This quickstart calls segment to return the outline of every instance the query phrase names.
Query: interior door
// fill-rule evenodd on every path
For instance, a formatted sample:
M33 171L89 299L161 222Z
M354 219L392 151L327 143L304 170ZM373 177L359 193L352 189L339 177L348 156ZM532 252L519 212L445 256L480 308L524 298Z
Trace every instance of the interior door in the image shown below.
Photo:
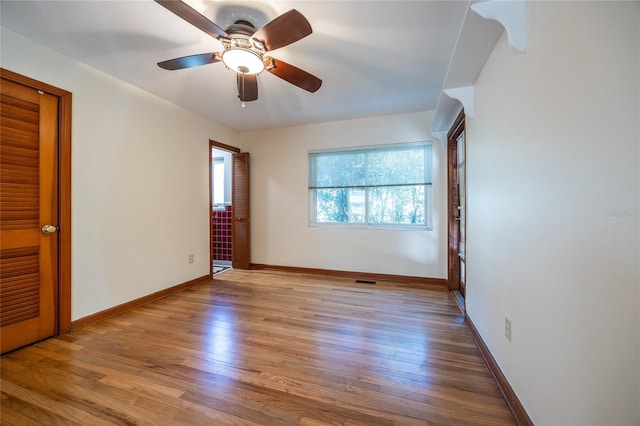
M464 298L466 294L466 170L465 124L464 111L461 111L450 130L447 139L448 163L448 277L449 289L456 292Z
M466 245L466 185L465 144L465 133L463 129L456 139L456 154L457 162L456 166L457 172L457 198L458 202L457 211L457 217L453 218L457 222L458 232L458 239L457 250L459 275L459 290L464 298L466 295L466 279L465 275L466 269L465 259Z
M232 248L232 264L233 268L242 269L250 269L250 216L249 193L249 153L234 153L232 157L232 239L233 243Z
M54 335L57 331L58 243L58 97L6 80L0 82L0 106L2 110L0 130L0 301L1 353L5 352Z

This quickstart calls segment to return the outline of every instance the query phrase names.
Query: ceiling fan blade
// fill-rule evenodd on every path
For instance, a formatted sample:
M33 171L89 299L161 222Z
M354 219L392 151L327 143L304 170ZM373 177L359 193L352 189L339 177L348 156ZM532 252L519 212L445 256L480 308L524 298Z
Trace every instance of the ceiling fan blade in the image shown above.
M206 53L204 54L199 54L187 56L159 62L157 65L162 68L168 70L176 70L195 67L217 62L221 60L220 53Z
M215 38L222 37L228 37L228 34L221 28L211 21L206 17L182 1L176 0L154 0L159 4L194 26L206 33Z
M290 83L310 92L315 92L322 86L322 80L307 72L280 60L268 56L264 57L265 67L266 70Z
M264 44L266 51L271 51L290 44L303 38L312 33L312 29L306 18L294 8L269 22L259 29L253 34L252 38Z
M252 75L237 73L237 82L239 97L241 101L245 102L254 101L258 99L258 92L257 75Z

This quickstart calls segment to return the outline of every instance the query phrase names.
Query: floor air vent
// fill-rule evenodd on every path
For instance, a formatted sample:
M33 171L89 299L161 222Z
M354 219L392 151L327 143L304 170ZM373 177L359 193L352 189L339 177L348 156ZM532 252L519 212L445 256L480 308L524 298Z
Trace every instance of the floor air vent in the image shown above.
M376 284L376 281L366 280L357 279L356 281L355 279L355 283L367 284L371 284L372 285Z

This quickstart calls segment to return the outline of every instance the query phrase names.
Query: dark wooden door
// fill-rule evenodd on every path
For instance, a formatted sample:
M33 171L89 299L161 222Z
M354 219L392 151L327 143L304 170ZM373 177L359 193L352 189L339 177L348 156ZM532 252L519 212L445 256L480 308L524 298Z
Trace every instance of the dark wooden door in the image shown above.
M448 165L448 281L450 290L457 291L464 297L466 293L466 260L465 256L466 250L466 163L465 120L464 111L461 111L449 132L447 137Z
M0 129L0 307L1 349L2 353L54 335L57 331L58 245L58 97L3 79L0 83L1 124Z
M457 192L457 215L454 219L457 224L457 248L458 266L459 290L464 298L466 295L466 261L465 257L466 251L466 165L465 134L464 130L455 139L456 150L455 154L456 160L456 172L457 180L456 184Z
M249 153L234 153L232 157L232 177L233 181L232 200L232 264L233 268L242 269L249 269L250 265L250 214L249 191Z

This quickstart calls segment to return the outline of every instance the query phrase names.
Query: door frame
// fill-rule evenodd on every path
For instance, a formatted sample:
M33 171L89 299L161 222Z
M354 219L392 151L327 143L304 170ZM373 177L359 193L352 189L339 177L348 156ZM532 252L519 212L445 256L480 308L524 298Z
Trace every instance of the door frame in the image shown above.
M209 249L210 253L209 259L210 273L209 275L211 280L213 277L214 245L213 236L213 219L212 215L213 207L212 191L213 187L213 176L212 163L213 159L212 152L213 148L219 149L235 153L240 153L241 151L239 148L222 143L213 140L209 140L209 162L208 160L209 168L209 244ZM232 247L234 243L232 234ZM233 184L232 186L232 193L233 191Z
M40 81L22 75L4 68L0 68L0 76L4 79L50 94L58 98L58 185L59 218L58 253L58 287L54 289L57 301L57 321L55 335L71 332L71 233L72 229L71 222L71 144L72 128L71 124L72 110L72 93Z
M447 181L448 229L448 286L450 291L460 292L460 260L458 256L459 232L457 217L457 213L459 202L458 198L457 177L457 150L456 141L459 135L464 131L466 136L466 123L464 109L462 109L456 118L447 134L447 171L448 177Z

